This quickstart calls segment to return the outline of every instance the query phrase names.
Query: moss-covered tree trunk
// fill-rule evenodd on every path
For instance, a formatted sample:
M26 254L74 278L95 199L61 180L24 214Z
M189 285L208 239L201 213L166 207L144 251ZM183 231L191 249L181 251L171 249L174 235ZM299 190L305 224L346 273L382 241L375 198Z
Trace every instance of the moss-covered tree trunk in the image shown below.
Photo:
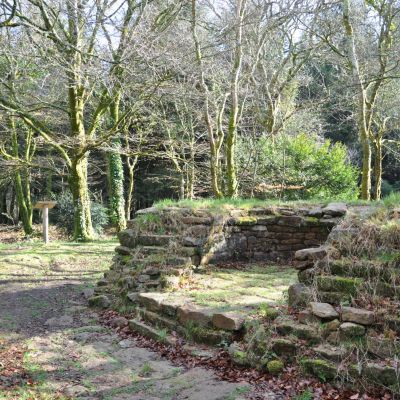
M26 167L22 167L22 171L18 167L14 175L14 180L16 199L18 204L19 214L23 226L24 232L27 236L33 234L32 217L32 206L28 173ZM15 159L19 159L19 144L17 128L13 117L11 117L9 123L11 131L12 145L12 153ZM25 145L28 147L30 143L30 133L28 132Z
M87 164L88 160L87 155L81 158L73 160L69 172L68 180L73 199L74 209L74 230L73 234L74 240L81 241L89 241L93 239L93 232L91 216L91 211L90 198L87 181Z
M125 199L124 196L124 171L122 159L120 152L121 142L118 137L112 140L112 146L114 150L108 153L108 173L109 205L109 209L111 220L116 226L118 231L126 229ZM118 92L115 96L114 100L110 107L111 123L114 124L119 120L120 96Z
M375 142L374 145L375 149L374 160L374 176L375 182L374 195L374 199L376 200L380 200L381 196L382 184L382 158L383 160L382 151L382 141L379 137Z

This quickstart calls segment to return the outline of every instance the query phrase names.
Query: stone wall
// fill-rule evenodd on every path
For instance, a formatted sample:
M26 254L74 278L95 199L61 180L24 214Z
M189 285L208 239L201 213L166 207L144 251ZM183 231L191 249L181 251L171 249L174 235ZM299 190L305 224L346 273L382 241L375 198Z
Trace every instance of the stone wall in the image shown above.
M274 207L258 208L247 210L230 210L218 215L207 210L193 210L182 208L148 209L139 211L137 218L129 222L129 229L120 235L121 245L130 248L143 244L154 245L154 241L161 241L165 245L170 245L174 242L183 254L192 256L194 264L218 263L224 261L279 261L292 259L296 250L322 245L325 241L333 227L338 223L338 219L346 213L345 205L338 203L333 203L325 207L293 208ZM147 220L159 220L159 226L146 223ZM163 234L156 234L161 229Z

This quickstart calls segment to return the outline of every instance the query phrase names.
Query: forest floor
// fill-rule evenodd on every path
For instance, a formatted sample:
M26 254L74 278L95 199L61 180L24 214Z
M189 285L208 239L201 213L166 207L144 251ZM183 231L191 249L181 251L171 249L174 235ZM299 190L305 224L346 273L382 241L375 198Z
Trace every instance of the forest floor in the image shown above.
M110 240L86 244L77 244L65 242L55 242L45 246L38 242L0 244L0 399L43 400L80 398L89 400L106 399L120 400L185 399L237 399L245 397L252 391L250 384L222 381L212 371L201 367L191 368L178 367L157 353L141 346L135 339L123 340L112 330L101 324L99 315L86 307L86 301L82 293L85 288L93 286L110 264L116 242ZM262 398L279 400L283 396L266 391Z

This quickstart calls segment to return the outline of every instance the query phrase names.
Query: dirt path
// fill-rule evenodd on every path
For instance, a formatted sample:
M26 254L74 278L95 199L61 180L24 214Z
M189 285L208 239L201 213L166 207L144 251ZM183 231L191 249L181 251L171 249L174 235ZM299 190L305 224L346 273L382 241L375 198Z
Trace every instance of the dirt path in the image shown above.
M89 245L74 246L67 243L52 244L46 248L39 244L22 246L10 245L0 247L0 358L0 399L32 399L36 400L65 399L85 399L89 400L112 399L118 400L187 399L196 400L237 399L244 398L251 389L247 384L236 384L218 380L212 372L201 368L185 370L174 366L156 353L140 347L132 340L124 340L100 324L98 314L87 308L82 293L83 288L93 285L110 264L115 243L109 242L100 242ZM270 393L264 398L273 399L278 398Z

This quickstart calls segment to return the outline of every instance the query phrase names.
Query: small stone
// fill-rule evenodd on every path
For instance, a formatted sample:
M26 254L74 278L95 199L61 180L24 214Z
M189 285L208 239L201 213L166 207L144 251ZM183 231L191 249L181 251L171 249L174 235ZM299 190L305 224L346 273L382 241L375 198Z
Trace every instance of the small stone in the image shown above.
M338 319L334 319L334 320L327 322L323 324L323 329L325 333L332 332L338 330L340 326L340 322Z
M159 275L160 273L160 269L156 267L148 266L150 267L144 268L146 269L142 272L145 274L152 276Z
M126 318L122 317L116 317L110 321L111 326L115 327L119 327L120 328L124 327L128 325L128 320Z
M142 274L138 276L137 279L138 282L143 283L149 281L151 279L150 275L144 274Z
M138 300L139 292L131 292L127 294L127 297L131 302L136 303Z
M311 312L315 315L320 318L329 320L338 318L339 317L339 313L335 310L333 306L327 303L311 302L310 301Z
M328 344L322 344L314 348L314 351L320 356L326 359L333 361L341 361L347 354L346 350L340 347L333 346Z
M311 248L303 249L296 251L294 256L296 260L304 261L307 260L318 260L323 258L327 255L327 251L325 247L314 247L316 248Z
M351 322L345 322L340 325L340 332L346 337L350 337L348 338L363 336L365 333L365 327Z
M132 250L130 248L123 246L117 246L115 249L116 252L121 255L130 255L132 254Z
M302 261L295 261L294 264L295 269L302 271L307 269L311 267L313 267L314 263L312 260L306 260Z
M311 289L303 284L299 283L300 284L295 284L290 286L288 290L288 302L289 306L294 308L299 307L305 306L311 299L312 296Z
M120 347L124 349L128 348L135 347L135 342L133 340L127 339L123 339L125 340L122 340L118 343L119 347Z
M347 210L347 206L345 203L341 202L336 202L338 203L330 203L325 207L322 210L322 211L324 215L328 215L332 217L340 217L346 214Z
M110 299L105 295L96 295L98 296L93 296L90 298L89 299L89 306L94 307L105 308L103 309L110 307L111 303Z
M81 293L85 299L87 299L93 296L94 294L94 289L92 288L84 288Z
M237 314L232 312L227 312L223 313L217 313L213 315L212 320L214 327L225 330L237 331L241 329L242 328L244 324L244 320L243 316Z
M297 348L296 344L291 341L287 339L275 339L273 342L272 347L271 347L274 352L275 353L279 356L293 356L296 354Z
M247 366L249 362L248 361L246 352L241 348L240 347L237 342L233 342L228 348L228 352L234 363L241 366Z
M62 326L68 326L73 324L73 319L71 316L65 315L60 317L59 318L55 317L48 319L44 324L51 327Z
M82 396L88 394L89 394L89 390L83 386L79 385L74 385L76 386L71 386L67 387L64 391L64 394L69 397L74 398L77 396L81 397Z
M368 311L368 310L351 307L342 307L341 311L341 315L342 321L358 323L359 324L366 325L370 325L374 323L375 319L374 313L372 311Z
M108 284L107 280L103 279L102 279L97 282L97 286L101 287L103 286L107 286Z

